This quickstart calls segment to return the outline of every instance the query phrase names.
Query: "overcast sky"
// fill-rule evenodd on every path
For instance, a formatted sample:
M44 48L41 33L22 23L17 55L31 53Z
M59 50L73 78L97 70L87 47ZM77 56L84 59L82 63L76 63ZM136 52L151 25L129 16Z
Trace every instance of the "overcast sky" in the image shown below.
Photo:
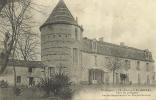
M104 37L104 41L111 42L117 44L121 42L125 42L126 45L129 46L135 47L141 49L148 49L153 52L153 57L154 57L156 61L156 7L156 0L64 0L74 17L78 16L79 24L83 25L84 29L84 33L83 33L85 37L94 38ZM42 13L34 12L35 18L39 24L40 26L45 21L59 0L35 0L35 2L42 6L38 8L38 9L42 11Z

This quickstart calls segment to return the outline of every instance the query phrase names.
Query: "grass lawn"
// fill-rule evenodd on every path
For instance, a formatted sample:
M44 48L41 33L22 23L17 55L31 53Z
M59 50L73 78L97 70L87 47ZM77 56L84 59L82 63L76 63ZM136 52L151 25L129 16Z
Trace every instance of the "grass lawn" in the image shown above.
M46 94L44 92L38 89L29 89L31 88L27 89L24 89L22 93L20 94L22 95L16 96L14 95L13 88L0 88L0 100L54 100L50 98L44 98L44 94Z
M141 88L146 89L150 89L155 92L153 93L156 94L156 93L155 89L156 90L155 86L149 86L151 87L147 86L123 86L119 85L121 86L105 85L76 85L71 87L75 90L74 94L74 98L71 100L88 100L86 99L90 100L94 99L95 100L100 100L95 98L94 97L98 96L96 94L100 95L100 91L103 92L105 92L102 90L107 89L121 89L119 88L124 89L122 88L130 89L134 89L132 88L139 89ZM15 96L13 92L13 88L0 88L0 100L57 100L53 97L45 97L45 92L42 91L38 89L34 88L25 88L20 96ZM84 97L89 97L87 96L92 97L91 99L86 98ZM148 100L152 100L154 99L150 99ZM117 100L115 99L114 99L112 100Z

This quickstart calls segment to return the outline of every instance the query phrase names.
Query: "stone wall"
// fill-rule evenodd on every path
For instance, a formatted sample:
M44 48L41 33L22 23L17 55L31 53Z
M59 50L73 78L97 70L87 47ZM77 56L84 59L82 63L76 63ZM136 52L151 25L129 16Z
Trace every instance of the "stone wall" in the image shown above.
M138 60L126 59L120 58L122 63L121 68L122 69L115 72L118 73L123 73L128 75L129 77L129 83L136 84L138 84L138 78L140 75L140 84L154 84L152 83L154 80L154 64L153 62L139 61L140 63L140 70L137 69L137 64ZM92 54L90 53L82 52L82 57L81 72L79 73L81 76L81 81L86 81L87 83L89 75L89 70L92 69L100 69L102 70L110 76L108 76L109 78L109 82L112 83L113 81L113 75L112 71L109 70L107 64L107 58L109 57L114 58L114 57L102 55L100 55L92 53ZM125 67L125 64L124 64L126 60L130 61L130 66L127 71ZM147 69L147 65L146 65L148 62L148 71ZM139 76L137 75L140 74ZM149 76L149 80L148 78Z
M32 73L28 72L28 68L26 67L19 66L14 68L16 68L16 76L21 76L21 82L16 84L18 85L22 85L29 86L29 77L33 77L36 85L37 84L38 84L40 80L40 78L42 78L44 74L43 73L42 71L44 70L40 68L34 68L32 69ZM13 86L14 84L14 76L13 67L12 66L8 66L5 71L3 75L0 76L0 80L4 80L7 81L10 86Z
M81 30L78 26L62 24L57 24L53 25L50 25L42 28L41 31L42 35L41 36L41 49L42 61L44 62L48 62L56 66L60 63L60 59L62 59L61 62L66 65L64 66L69 66L71 64L72 48L79 48L78 45L77 41L80 40L81 40L82 35ZM77 35L77 40L74 39L76 39L75 34L75 29L76 29L78 34Z
M77 49L78 53L77 59L81 58L80 57L81 44L82 36L82 30L79 26L66 24L53 24L41 28L41 50L42 62L49 66L56 67L63 67L63 70L66 70L68 74L72 81L77 82L78 82L78 78L77 80L78 75L75 71L79 72L79 64L81 63L79 59L77 64L73 63L73 49Z

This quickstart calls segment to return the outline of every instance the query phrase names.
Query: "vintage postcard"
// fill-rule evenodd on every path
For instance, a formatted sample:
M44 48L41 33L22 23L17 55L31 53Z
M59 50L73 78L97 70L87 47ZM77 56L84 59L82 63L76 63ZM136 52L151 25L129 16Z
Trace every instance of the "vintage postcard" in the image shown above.
M155 64L156 56L156 46L155 48L156 40L156 0L0 0L0 100L156 100L156 68Z

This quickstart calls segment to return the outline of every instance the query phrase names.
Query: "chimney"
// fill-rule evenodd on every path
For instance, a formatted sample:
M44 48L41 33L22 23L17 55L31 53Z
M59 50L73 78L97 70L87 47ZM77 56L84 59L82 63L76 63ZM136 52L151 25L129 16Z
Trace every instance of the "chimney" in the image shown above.
M99 40L100 42L104 42L104 38L102 37L100 37Z
M144 51L146 52L150 52L149 49L145 49Z
M125 43L124 42L120 42L120 46L125 46Z

